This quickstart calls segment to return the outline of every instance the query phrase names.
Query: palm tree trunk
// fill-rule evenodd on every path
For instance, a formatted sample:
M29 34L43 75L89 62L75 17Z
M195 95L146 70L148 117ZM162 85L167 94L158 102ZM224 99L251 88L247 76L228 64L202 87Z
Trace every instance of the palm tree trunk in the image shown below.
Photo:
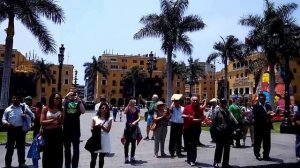
M136 83L133 83L133 96L135 99L136 89Z
M42 76L41 74L39 78L40 82L40 91L39 95L38 100L41 101L42 95Z
M227 87L228 81L228 71L227 60L227 56L224 61L225 76L224 79L225 77L224 82L224 97L227 101L228 97L228 90L227 92L228 88L228 85Z
M274 95L275 87L275 72L274 70L275 64L272 62L269 63L270 69L270 74L269 89L270 99L269 101L271 102L269 102L273 110L274 109L275 109L274 99L275 93Z
M172 54L173 48L171 47L169 47L167 55L167 94L166 103L168 108L171 104L172 86L172 78L171 80L172 76Z
M0 104L0 109L4 109L8 106L8 102L10 85L11 70L12 58L13 41L14 31L14 15L10 16L9 15L8 27L6 32L7 34L5 48L5 52L4 63L2 81L1 91Z

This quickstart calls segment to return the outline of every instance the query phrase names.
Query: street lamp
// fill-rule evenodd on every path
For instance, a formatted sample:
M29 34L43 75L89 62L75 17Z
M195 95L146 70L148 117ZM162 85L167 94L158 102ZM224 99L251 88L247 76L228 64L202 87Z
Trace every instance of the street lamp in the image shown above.
M147 69L149 73L149 77L150 91L150 98L152 94L152 74L155 69L156 71L156 68L157 58L153 55L152 50L149 55L149 58L147 62Z
M64 44L61 44L61 47L59 49L58 59L59 65L59 70L58 85L58 92L61 92L61 77L62 69L64 58L64 50L65 52Z
M189 65L188 67L187 65L187 70L188 74L187 79L187 83L188 83L190 87L190 91L189 96L191 99L192 95L192 86L198 83L198 78L195 73L194 70L194 66L195 66L191 57L188 59Z
M78 88L77 87L78 84L77 83L78 78L77 77L78 71L76 69L75 71L74 83L74 87Z
M290 98L289 87L291 82L293 78L292 72L290 70L290 64L289 66L290 57L292 54L296 54L292 51L297 48L299 52L300 42L300 40L299 35L295 36L295 34L291 32L291 25L289 24L285 24L284 27L284 35L282 45L283 52L285 56L284 72L283 79L285 86L285 95L284 93L285 104L284 119L281 124L280 127L280 133L293 133L293 129L292 123L290 117L290 107L289 109L290 102ZM279 40L278 36L274 38L275 45L279 44ZM300 53L296 53L298 54L300 54Z

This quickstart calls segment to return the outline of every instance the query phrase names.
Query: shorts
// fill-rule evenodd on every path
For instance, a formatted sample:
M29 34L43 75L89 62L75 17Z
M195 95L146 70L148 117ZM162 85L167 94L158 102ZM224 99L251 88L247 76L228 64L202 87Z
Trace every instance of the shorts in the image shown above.
M153 121L153 115L148 115L147 120L147 126L150 126L152 121Z

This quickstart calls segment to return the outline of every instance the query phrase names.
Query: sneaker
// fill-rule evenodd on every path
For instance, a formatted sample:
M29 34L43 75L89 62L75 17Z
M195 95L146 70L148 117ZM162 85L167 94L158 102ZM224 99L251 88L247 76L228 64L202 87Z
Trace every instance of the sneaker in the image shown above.
M154 140L154 136L152 136L151 140Z
M143 139L145 140L149 140L149 137L148 136Z
M126 164L130 163L128 157L125 157L125 164Z
M131 163L135 163L136 161L134 157L131 157L130 161Z
M300 162L300 157L298 157L296 158L297 162Z
M193 166L191 167L195 166L195 162L190 162L190 166Z

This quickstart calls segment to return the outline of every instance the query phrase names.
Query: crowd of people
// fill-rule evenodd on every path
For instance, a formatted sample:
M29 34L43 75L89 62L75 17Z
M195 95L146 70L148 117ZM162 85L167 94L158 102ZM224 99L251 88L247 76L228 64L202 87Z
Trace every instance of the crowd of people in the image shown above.
M187 163L191 166L195 166L197 157L197 146L201 145L200 139L202 122L205 118L204 112L208 108L210 108L208 117L212 120L210 131L212 142L216 143L213 167L225 167L226 168L231 167L229 163L230 157L230 148L233 147L239 148L245 146L246 136L249 130L254 157L258 160L270 160L272 117L275 114L270 106L266 101L266 97L263 93L258 95L258 99L253 102L249 101L241 104L239 97L233 97L231 103L224 99L219 100L215 98L209 101L206 99L200 100L199 96L192 96L189 103L184 106L180 97L172 99L172 103L169 108L155 93L150 101L146 101L140 95L139 98L148 108L146 119L147 124L145 140L154 140L153 157L162 158L168 155L165 151L165 142L168 130L168 126L170 126L170 135L168 149L170 157L187 157ZM40 142L38 137L42 137L42 167L56 168L65 167L77 168L79 161L80 127L80 116L85 113L84 105L76 93L76 90L71 90L64 98L58 93L51 94L48 105L37 103L35 107L32 107L32 98L29 96L24 98L24 103L21 103L21 98L17 95L12 96L12 103L5 111L2 118L2 122L7 128L7 140L5 160L6 167L11 167L13 153L15 147L17 147L19 167L28 167L25 163L25 136L28 130L24 130L24 122L28 117L31 122L29 123L33 128L34 139L27 156L32 157L34 167L39 167L38 162L40 149L38 147ZM137 145L142 139L142 133L139 127L139 122L141 121L140 110L136 105L136 101L133 97L123 109L119 110L115 107L111 107L106 101L106 97L102 95L99 103L95 105L95 115L91 120L91 132L96 133L100 136L96 140L96 144L89 149L91 155L90 166L92 168L96 167L96 161L99 154L99 167L104 167L104 159L107 154L111 152L111 146L110 131L118 113L120 113L120 122L122 119L122 113L126 116L126 120L123 135L121 141L124 146L124 150L125 164L136 162L135 157L135 153ZM296 131L296 158L300 162L300 114L298 106L294 103L293 107L294 113L294 120ZM261 146L263 146L263 151L261 156ZM113 117L110 116L110 111L112 111ZM131 146L130 151L130 158L129 155L129 146ZM153 132L149 139L151 131ZM186 155L182 154L186 151Z

